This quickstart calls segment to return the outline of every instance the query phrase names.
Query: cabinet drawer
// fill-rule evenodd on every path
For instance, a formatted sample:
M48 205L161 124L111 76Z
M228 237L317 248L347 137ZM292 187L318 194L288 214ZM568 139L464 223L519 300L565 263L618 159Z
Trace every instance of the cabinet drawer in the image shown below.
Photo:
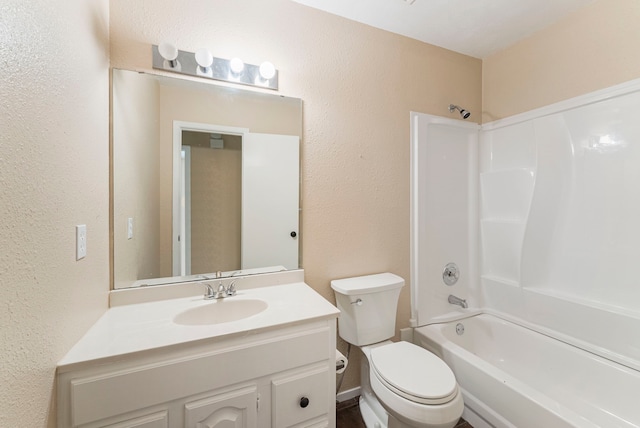
M300 424L294 426L291 428L329 428L329 421L327 417L325 416L320 418L309 421L306 421Z
M279 428L289 427L325 414L328 408L329 386L329 369L324 365L272 379L272 428Z
M104 428L168 428L168 416L167 411L154 412L155 413L113 423L104 426Z

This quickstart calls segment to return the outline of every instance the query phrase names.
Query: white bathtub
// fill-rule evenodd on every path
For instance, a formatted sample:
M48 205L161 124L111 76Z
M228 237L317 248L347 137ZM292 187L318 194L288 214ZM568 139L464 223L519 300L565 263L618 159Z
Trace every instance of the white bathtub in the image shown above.
M462 320L420 327L415 330L415 342L438 355L451 367L463 392L465 407L464 417L476 428L488 427L545 428L586 427L619 428L640 427L640 372L608 360L550 337L492 315L480 314ZM458 324L464 326L464 333L460 335L455 332ZM628 339L638 342L639 335Z

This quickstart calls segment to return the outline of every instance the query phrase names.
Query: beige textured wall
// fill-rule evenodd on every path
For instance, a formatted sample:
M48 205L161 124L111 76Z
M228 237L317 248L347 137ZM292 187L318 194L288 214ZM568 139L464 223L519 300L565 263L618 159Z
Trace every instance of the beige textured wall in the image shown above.
M640 77L640 2L636 0L599 0L527 39L486 59L483 64L483 123L523 112Z
M191 270L192 274L239 270L241 265L241 216L242 154L239 136L224 136L225 149L214 149L204 146L191 148ZM205 143L209 144L209 133L185 133L205 136ZM227 143L231 138L238 141L234 146ZM187 139L183 136L183 146Z
M113 66L132 69L151 69L150 45L166 40L174 42L180 49L190 51L206 46L217 56L227 58L238 56L247 62L257 64L268 58L280 71L280 93L302 98L304 103L304 132L302 148L302 221L303 263L307 283L330 301L334 299L329 280L390 270L409 280L409 209L410 131L409 114L411 110L447 116L449 103L461 104L479 118L481 103L481 61L327 14L287 0L193 0L185 3L162 0L111 0L111 57ZM410 315L408 281L399 304L398 327L407 327ZM359 384L358 357L354 351L354 358L343 387L347 389Z
M0 335L0 427L55 427L54 379L56 363L107 308L109 285L109 111L108 2L104 0L3 0L0 4L0 144ZM88 256L80 261L75 261L75 228L76 224L87 224Z

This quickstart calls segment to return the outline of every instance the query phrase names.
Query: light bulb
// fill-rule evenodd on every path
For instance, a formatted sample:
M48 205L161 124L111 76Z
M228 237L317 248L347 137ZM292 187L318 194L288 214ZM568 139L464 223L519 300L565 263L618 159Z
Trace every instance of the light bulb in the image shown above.
M175 45L172 44L167 42L164 42L159 45L158 49L161 56L165 59L169 61L172 61L176 59L178 55L178 50Z
M237 74L241 73L244 69L244 62L239 58L235 57L230 60L229 64L230 68L233 73Z
M268 80L274 77L276 72L275 66L270 62L266 61L260 65L259 69L260 75L263 79Z
M175 45L167 42L162 42L158 47L158 51L165 61L163 65L165 68L180 69L180 63L177 59L179 52Z
M197 72L198 75L207 76L211 77L213 72L212 71L211 66L213 62L213 57L209 50L205 48L200 48L195 53L195 58L198 65Z
M200 67L205 68L207 68L211 66L213 62L213 57L209 50L205 48L200 48L202 49L198 49L195 53L195 57L196 61Z

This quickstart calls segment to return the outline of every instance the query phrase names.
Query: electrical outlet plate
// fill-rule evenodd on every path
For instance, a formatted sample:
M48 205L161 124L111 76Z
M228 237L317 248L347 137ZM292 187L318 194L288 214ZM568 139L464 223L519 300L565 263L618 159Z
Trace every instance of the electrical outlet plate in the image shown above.
M86 225L76 225L76 260L82 259L86 257L87 251L87 232Z

